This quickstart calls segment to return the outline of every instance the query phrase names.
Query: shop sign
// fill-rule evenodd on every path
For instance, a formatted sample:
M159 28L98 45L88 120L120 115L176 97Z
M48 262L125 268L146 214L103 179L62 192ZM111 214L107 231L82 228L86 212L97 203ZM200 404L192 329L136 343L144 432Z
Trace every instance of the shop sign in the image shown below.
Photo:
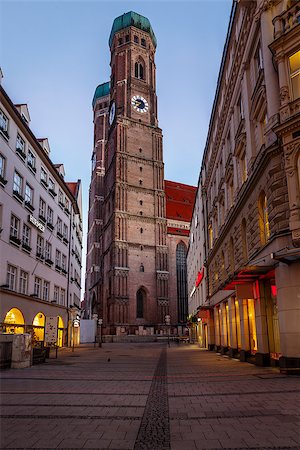
M34 225L42 232L46 231L45 230L45 226L33 216L31 215L30 214L28 219L30 223L31 222Z
M52 317L50 316L46 316L45 323L45 340L48 344L55 343L57 342L58 336L58 317L56 316Z

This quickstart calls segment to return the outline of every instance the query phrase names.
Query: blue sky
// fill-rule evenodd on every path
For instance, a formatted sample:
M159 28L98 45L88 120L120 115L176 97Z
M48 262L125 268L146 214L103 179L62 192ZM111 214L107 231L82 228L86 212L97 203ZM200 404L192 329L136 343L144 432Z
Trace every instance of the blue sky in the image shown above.
M88 191L93 140L92 100L96 85L109 80L110 70L110 54L108 40L114 18L131 10L148 17L158 41L156 56L158 108L159 124L163 131L164 145L165 178L188 184L197 185L202 154L206 139L207 131L228 24L232 0L184 1L107 1L0 1L0 63L4 75L3 86L14 103L28 103L31 119L31 128L37 137L48 137L51 149L51 158L54 163L64 162L67 182L82 179L83 195L84 223L87 218Z

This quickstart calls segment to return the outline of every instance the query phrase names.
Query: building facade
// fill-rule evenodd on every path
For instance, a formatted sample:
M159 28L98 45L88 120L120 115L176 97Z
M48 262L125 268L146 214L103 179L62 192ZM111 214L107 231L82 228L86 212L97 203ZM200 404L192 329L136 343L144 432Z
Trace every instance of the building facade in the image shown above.
M79 338L72 326L72 320L80 310L82 234L81 203L81 182L69 183L64 182L64 168L62 164L53 165L49 157L50 150L48 139L36 139L30 128L30 119L27 104L14 105L2 86L0 86L0 225L1 232L0 249L0 279L1 315L0 319L2 331L11 333L32 332L35 341L44 342L45 321L47 317L58 317L58 346L72 344L73 338L77 343Z
M217 88L202 165L198 196L203 208L203 219L205 223L206 263L210 327L215 331L208 338L210 346L232 356L239 355L241 360L248 360L260 364L278 364L289 371L300 366L300 282L299 222L300 216L300 122L299 115L300 93L300 26L298 2L279 0L267 1L259 0L234 2L218 82ZM190 252L194 253L194 244L190 242Z
M179 322L176 285L170 285L170 264L175 267L172 277L176 275L176 256L171 260L167 243L173 246L175 256L178 237L182 235L182 242L187 239L186 233L177 233L176 239L167 222L162 141L162 130L158 127L157 112L155 61L156 39L148 19L134 12L129 12L115 19L109 41L111 53L111 81L98 86L93 99L94 121L94 148L92 158L92 171L90 191L85 306L85 317L92 317L96 314L103 319L104 334L152 334L165 331L165 317L170 314L172 327L176 329ZM186 216L181 220L176 216L180 223L178 229L185 226Z

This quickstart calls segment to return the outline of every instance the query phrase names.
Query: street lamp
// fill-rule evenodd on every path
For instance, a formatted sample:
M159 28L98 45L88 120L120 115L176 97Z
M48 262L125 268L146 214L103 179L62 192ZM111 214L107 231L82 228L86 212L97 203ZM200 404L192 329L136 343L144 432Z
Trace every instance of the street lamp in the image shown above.
M167 327L170 327L170 315L166 315L165 318L165 322L167 326ZM168 347L170 347L170 328L169 328L168 329Z

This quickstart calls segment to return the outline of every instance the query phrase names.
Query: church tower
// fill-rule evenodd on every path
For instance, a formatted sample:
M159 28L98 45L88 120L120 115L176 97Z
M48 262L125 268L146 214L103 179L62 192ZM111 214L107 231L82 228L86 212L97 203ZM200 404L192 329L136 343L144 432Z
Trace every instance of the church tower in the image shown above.
M165 213L164 170L162 144L162 131L158 126L157 109L155 61L156 39L148 19L134 12L129 12L115 19L109 39L111 54L111 73L107 130L104 160L105 170L103 189L102 235L101 262L102 297L101 312L105 333L136 333L139 326L153 333L165 322L165 315L169 313L168 282L168 273L167 224Z

